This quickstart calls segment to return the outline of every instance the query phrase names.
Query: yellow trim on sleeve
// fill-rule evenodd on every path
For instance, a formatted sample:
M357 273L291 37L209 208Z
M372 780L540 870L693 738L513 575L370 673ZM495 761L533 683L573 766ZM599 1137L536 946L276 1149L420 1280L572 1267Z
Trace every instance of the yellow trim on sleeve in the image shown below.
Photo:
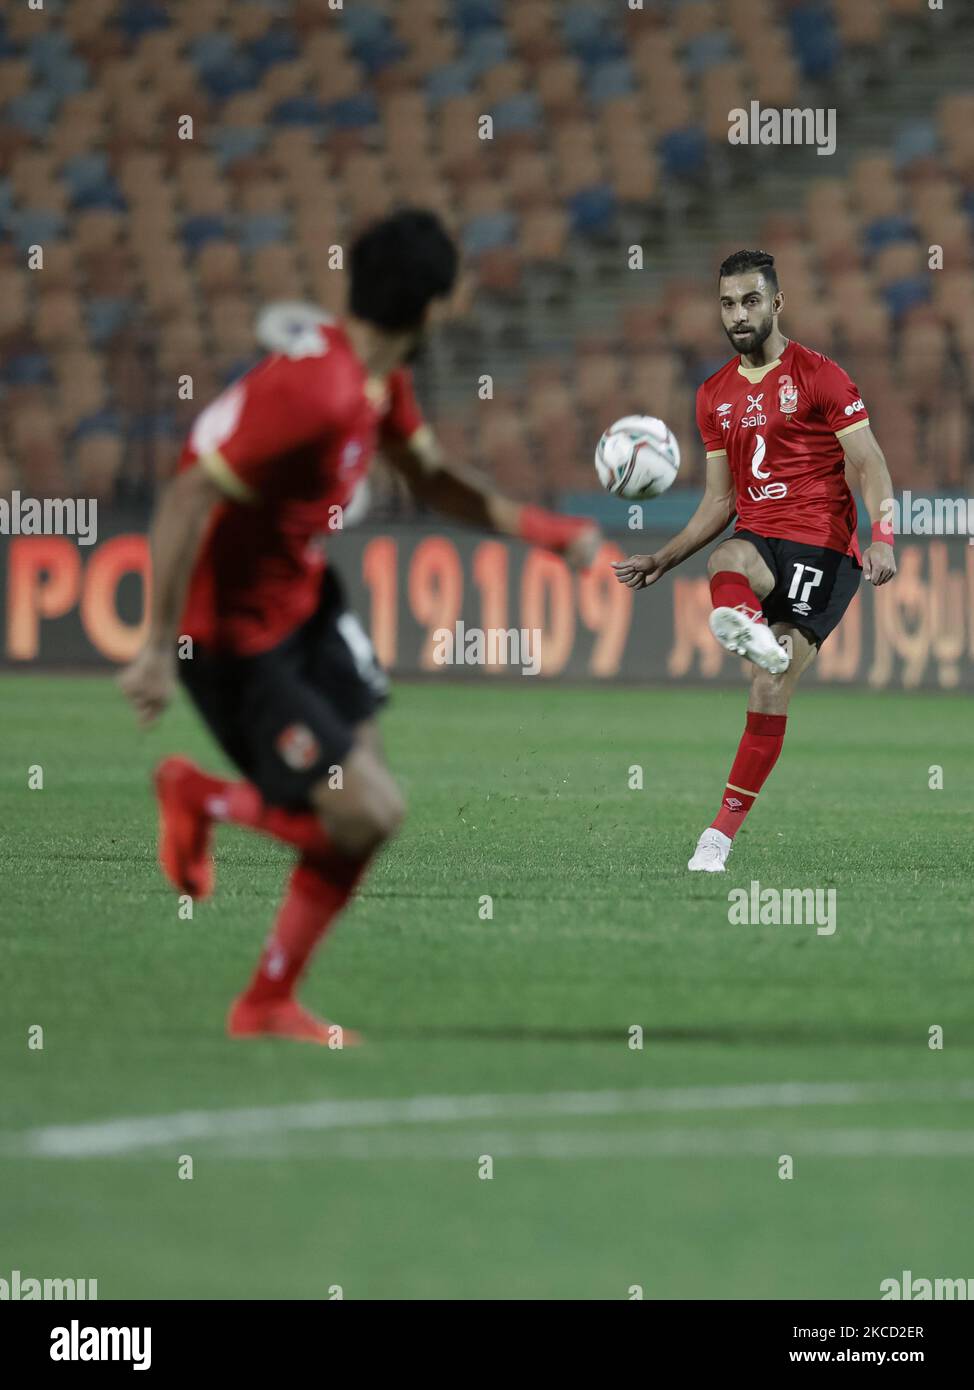
M258 501L258 494L239 477L225 458L217 449L202 455L199 460L200 465L209 478L218 486L220 490L235 501L253 504Z
M835 432L835 437L838 439L848 434L869 426L870 422L868 416L865 420L859 421L840 430Z
M719 450L714 450L706 452L706 459L709 459L728 455L726 449L721 449Z

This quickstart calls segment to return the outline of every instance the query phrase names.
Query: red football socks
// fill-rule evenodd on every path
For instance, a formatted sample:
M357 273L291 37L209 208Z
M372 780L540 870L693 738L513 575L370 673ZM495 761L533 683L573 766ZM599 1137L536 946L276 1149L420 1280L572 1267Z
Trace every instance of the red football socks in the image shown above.
M231 782L194 768L183 783L184 793L203 811L215 821L234 824L261 832L290 845L302 852L314 855L327 853L331 847L328 839L316 817L309 811L293 811L266 804L255 786L247 781Z
M315 948L348 901L369 860L354 861L334 853L323 859L304 855L293 871L271 935L264 948L256 971L242 999L247 1004L260 1004L289 997Z
M754 593L745 575L732 571L719 571L709 580L713 607L743 608L758 622L766 622L763 615L761 601Z
M785 734L787 715L747 712L745 731L741 739L726 787L721 807L711 826L733 839L779 757Z

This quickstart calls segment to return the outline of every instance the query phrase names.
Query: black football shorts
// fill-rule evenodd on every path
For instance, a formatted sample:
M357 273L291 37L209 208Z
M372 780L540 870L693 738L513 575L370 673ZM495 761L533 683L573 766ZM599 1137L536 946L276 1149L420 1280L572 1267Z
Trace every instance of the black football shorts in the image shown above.
M370 640L355 616L348 611L338 575L329 567L324 575L320 605L309 620L275 647L252 657L206 651L196 644L192 659L179 662L179 675L195 706L223 750L269 804L292 808L306 807L311 788L343 760L353 744L355 727L374 716L387 699L388 679L377 660Z
M740 530L733 533L733 538L746 540L755 546L774 577L774 587L763 601L762 608L769 625L787 623L797 628L818 648L839 623L858 589L862 574L862 566L848 554L807 542L765 537L748 530Z

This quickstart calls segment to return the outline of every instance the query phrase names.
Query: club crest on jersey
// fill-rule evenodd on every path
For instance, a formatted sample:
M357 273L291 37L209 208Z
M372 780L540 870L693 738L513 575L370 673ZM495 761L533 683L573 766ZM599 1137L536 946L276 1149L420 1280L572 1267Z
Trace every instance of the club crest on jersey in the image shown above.
M745 414L741 420L742 427L758 427L767 424L767 417L763 412L763 404L764 392L755 396L748 393L748 403Z
M286 727L275 739L275 747L283 762L293 771L306 771L315 763L320 753L320 745L311 730L304 724L296 723Z
M779 383L778 398L780 411L784 414L789 415L794 414L798 408L798 388L794 385L791 376L784 375L778 378Z

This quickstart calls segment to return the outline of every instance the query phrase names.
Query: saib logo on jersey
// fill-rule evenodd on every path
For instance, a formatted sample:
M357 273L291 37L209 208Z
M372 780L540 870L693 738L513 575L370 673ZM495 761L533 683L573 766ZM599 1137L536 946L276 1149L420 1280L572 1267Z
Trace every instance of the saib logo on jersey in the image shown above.
M745 414L740 421L744 428L764 426L767 422L767 416L763 412L763 404L764 392L754 396L748 393L748 403Z

